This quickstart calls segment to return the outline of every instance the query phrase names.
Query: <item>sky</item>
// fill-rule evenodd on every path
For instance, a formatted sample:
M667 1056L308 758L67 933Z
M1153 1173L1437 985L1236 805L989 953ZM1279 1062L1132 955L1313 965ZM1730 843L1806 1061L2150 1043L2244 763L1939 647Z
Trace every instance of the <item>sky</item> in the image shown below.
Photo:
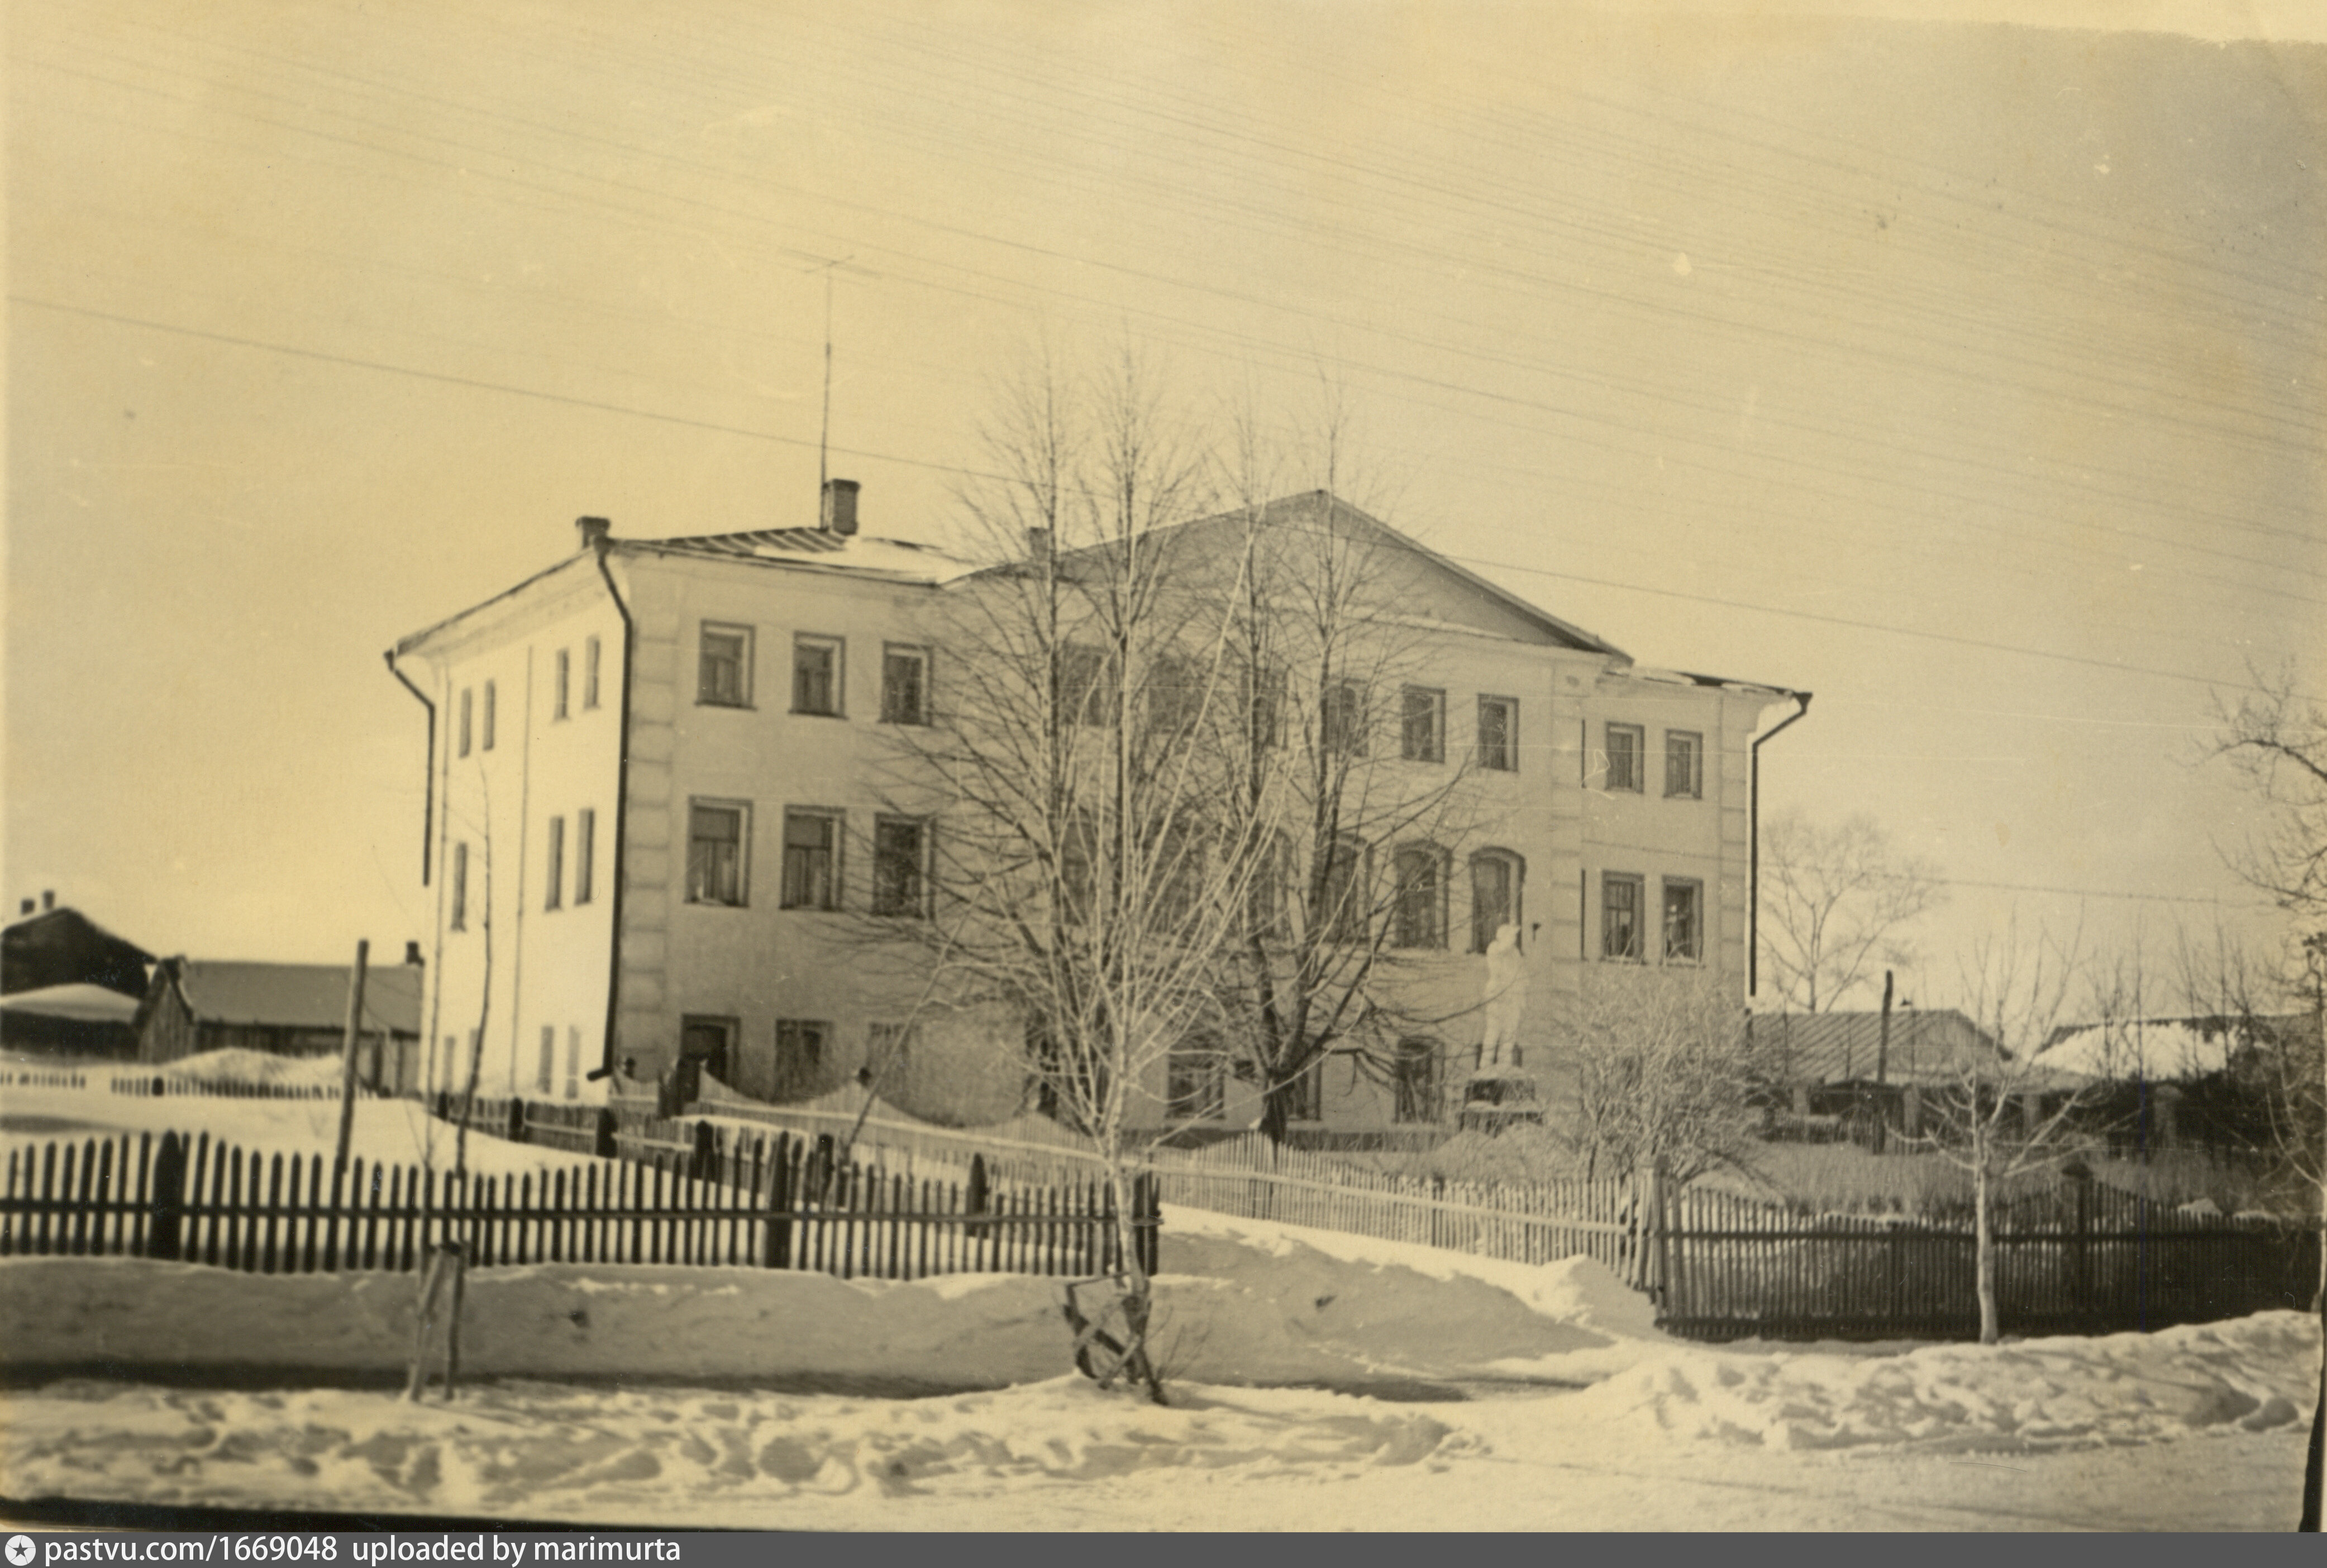
M2269 940L2276 920L2222 865L2257 808L2202 752L2214 702L2292 661L2305 690L2327 694L2327 27L2299 5L1811 3L1780 17L1701 0L1649 10L1433 3L804 5L762 0L613 5L97 0L12 8L8 60L4 897L55 896L158 954L325 962L420 938L425 713L384 668L386 648L569 553L579 514L642 537L812 522L821 437L874 534L948 544L998 376L1043 346L1070 360L1130 343L1162 365L1192 425L1248 403L1288 431L1326 385L1345 399L1369 509L1439 551L1652 664L1813 691L1811 715L1764 749L1764 804L1831 821L1864 810L1949 880L1902 994L1944 1006L1983 936L2079 931L2089 954L2160 953L2177 929ZM834 347L828 436L821 433L827 309Z

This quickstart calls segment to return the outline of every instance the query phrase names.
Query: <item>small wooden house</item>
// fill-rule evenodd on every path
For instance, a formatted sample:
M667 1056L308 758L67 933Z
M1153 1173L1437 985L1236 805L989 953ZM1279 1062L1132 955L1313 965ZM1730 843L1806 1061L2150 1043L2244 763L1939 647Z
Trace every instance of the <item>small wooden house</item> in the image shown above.
M0 993L11 994L72 985L93 985L137 1000L145 994L148 966L154 961L152 955L107 931L70 907L55 908L50 895L43 895L44 909L36 915L29 900L24 902L24 918L0 931Z
M177 957L160 961L137 1018L137 1060L157 1065L221 1049L242 1049L293 1057L338 1053L343 1047L351 968L347 966L203 961ZM358 1072L364 1082L383 1092L403 1092L417 1086L423 1066L420 1057L421 966L409 962L368 969Z
M1879 1114L1889 1125L1911 1134L1920 1131L1921 1102L1929 1092L1958 1078L1966 1065L2000 1065L2005 1055L1992 1038L1959 1011L1901 1008L1891 1013L1886 1041L1882 1013L1873 1010L1760 1015L1752 1019L1759 1055L1776 1077L1773 1109L1792 1118L1804 1134L1825 1124L1832 1135L1844 1135Z

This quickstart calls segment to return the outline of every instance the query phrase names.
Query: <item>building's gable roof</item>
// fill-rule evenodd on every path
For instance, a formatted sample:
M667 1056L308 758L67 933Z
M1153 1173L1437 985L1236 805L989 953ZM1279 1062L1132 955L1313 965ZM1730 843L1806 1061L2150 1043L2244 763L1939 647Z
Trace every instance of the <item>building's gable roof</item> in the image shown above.
M1760 1015L1753 1022L1756 1033L1776 1059L1781 1075L1788 1082L1820 1084L1873 1081L1881 1055L1887 1081L1931 1083L1953 1077L1968 1056L1992 1062L2001 1057L1993 1041L1958 1010L1899 1009L1892 1013L1887 1054L1882 1045L1883 1014L1878 1011L1839 1011Z
M144 988L145 966L155 961L153 955L103 929L70 907L59 907L14 922L0 931L0 988L11 993L79 981L90 981L129 994Z
M344 1028L351 969L345 966L176 959L165 961L165 971L196 1020L201 1022L307 1030ZM416 1035L419 1031L422 970L411 965L367 969L365 995L366 1028Z

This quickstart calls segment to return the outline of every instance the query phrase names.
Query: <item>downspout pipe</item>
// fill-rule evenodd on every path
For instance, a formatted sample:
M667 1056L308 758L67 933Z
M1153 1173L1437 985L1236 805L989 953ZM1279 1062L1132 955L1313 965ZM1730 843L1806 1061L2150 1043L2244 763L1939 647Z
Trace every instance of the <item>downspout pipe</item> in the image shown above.
M615 1040L620 1001L623 898L627 876L625 851L632 690L631 677L635 641L635 626L632 615L613 579L607 563L612 540L603 531L589 539L599 572L623 626L620 687L617 789L613 818L612 895L610 908L611 931L606 1020L603 1035L601 1065L586 1076L591 1082L611 1078L615 1069Z
M423 862L423 886L431 885L434 821L433 798L435 774L436 711L435 702L411 682L397 667L396 649L385 651L384 658L391 673L427 709L427 763L424 810Z
M1749 1003L1758 993L1759 847L1760 779L1761 747L1807 714L1813 695L1806 690L1785 693L1799 704L1797 710L1768 732L1754 738L1750 746L1750 770L1751 824L1749 833L1748 985Z

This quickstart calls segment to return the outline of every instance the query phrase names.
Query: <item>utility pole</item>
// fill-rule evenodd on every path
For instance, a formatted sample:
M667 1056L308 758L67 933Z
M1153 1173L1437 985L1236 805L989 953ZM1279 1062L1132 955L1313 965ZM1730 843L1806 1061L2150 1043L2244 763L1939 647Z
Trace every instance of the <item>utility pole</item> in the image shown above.
M1885 1152L1887 1127L1886 1082L1888 1049L1893 993L1893 972L1886 968L1878 1040L1878 1054L1875 1077L1876 1089L1876 1113L1872 1151L1879 1156Z
M358 1084L357 1060L361 1025L368 959L368 939L359 939L350 983L343 1046L341 1111L335 1156L335 1172L344 1171L349 1163L353 1116Z

